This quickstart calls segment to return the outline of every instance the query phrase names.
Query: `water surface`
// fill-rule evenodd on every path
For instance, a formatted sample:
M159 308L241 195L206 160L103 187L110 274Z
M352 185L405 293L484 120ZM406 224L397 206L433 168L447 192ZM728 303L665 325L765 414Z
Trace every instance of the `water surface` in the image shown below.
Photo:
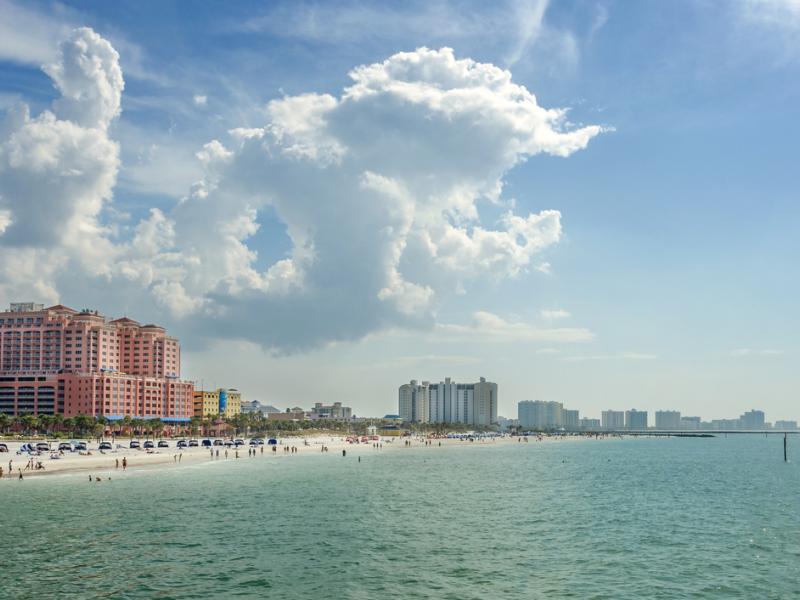
M416 448L365 452L360 464L355 455L263 456L115 475L111 482L89 483L85 475L0 480L0 595L4 598L439 598L800 598L800 468L782 460L782 438L749 436L707 439L645 439ZM800 461L800 436L788 442Z

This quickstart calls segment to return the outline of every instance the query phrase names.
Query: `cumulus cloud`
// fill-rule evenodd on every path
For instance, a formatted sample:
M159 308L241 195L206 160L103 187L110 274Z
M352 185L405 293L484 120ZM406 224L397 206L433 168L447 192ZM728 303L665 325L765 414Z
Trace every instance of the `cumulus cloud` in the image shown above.
M201 107L207 105L207 96L205 95L197 94L193 96L193 103L197 106Z
M3 223L0 244L3 248L3 275L0 279L0 289L6 295L23 290L45 300L57 300L58 293L54 286L55 274L72 262L84 271L96 276L106 273L114 253L99 218L103 206L111 197L119 164L117 144L108 137L107 127L119 113L123 81L116 51L108 42L89 29L76 29L61 45L59 58L44 67L61 94L51 108L32 118L26 105L18 105L7 112L0 128L0 212Z
M561 213L552 209L523 215L508 210L493 222L481 217L481 206L499 206L506 172L540 152L567 158L604 130L599 126L569 127L564 109L541 108L532 92L513 82L509 71L455 56L450 48L397 53L383 62L357 67L350 74L352 83L337 95L309 93L270 101L263 126L232 129L226 139L208 141L196 154L204 175L172 210L153 210L124 242L114 237L115 224L101 215L109 202L119 165L117 144L108 137L108 126L119 113L123 81L116 53L109 43L86 28L76 30L62 46L59 60L45 68L61 94L50 109L33 119L24 108L8 112L0 138L0 243L39 266L20 278L0 271L0 285L6 296L19 291L38 272L39 297L50 300L58 295L53 270L73 269L131 297L146 298L177 318L191 316L211 335L245 338L282 351L296 351L339 340L351 340L388 327L433 325L437 306L450 295L467 289L476 280L500 280L542 268L541 254L561 239ZM259 260L253 238L284 234L260 229L265 210L283 222L292 247L285 257L264 266ZM564 329L543 334L477 314L477 328L500 336L536 339L588 339L589 331Z

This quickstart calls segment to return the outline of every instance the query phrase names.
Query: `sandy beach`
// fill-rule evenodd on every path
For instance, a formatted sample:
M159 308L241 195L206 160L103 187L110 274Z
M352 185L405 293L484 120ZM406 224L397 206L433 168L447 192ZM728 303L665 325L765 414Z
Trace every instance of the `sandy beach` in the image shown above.
M176 448L178 439L166 440L170 447L149 450L129 448L130 438L118 438L112 442L112 450L99 450L97 440L88 441L88 452L42 452L37 455L19 451L26 440L2 441L9 447L9 452L0 453L0 466L3 470L3 479L19 478L20 468L24 478L71 474L98 477L104 479L143 469L167 469L176 465L212 463L229 460L250 458L249 438L243 438L246 444L237 448L221 446ZM280 459L323 452L323 446L330 455L341 455L343 450L351 457L369 453L401 450L410 447L425 448L427 440L429 447L479 447L495 444L521 443L517 437L501 437L477 440L472 442L449 438L426 440L420 437L407 438L387 437L364 443L350 443L345 436L319 435L315 436L277 438L278 444L253 446L256 458ZM560 438L544 436L542 442L555 441ZM59 441L52 441L50 446L57 449ZM530 437L528 443L537 443L537 438ZM576 436L565 439L584 439ZM36 467L39 462L42 469Z

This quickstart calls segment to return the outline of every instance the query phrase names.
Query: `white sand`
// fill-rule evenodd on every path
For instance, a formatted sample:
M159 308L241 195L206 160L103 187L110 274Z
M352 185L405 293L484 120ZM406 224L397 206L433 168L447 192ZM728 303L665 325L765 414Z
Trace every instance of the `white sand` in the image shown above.
M240 458L248 458L249 438L242 437L247 443L237 449L213 445L214 459L208 447L176 448L177 441L184 438L168 439L169 448L157 448L150 450L129 448L130 438L118 438L112 442L113 450L100 451L96 440L88 441L89 453L66 452L51 459L51 453L43 452L37 456L17 452L27 440L0 440L9 447L9 453L0 453L0 466L3 470L3 478L18 478L20 468L24 477L36 477L54 474L75 474L90 475L104 478L124 472L123 459L127 459L127 469L136 470L143 468L168 468L173 465L210 463L225 459L226 449L228 460L235 460L237 450ZM347 442L344 436L318 435L303 437L278 437L278 446L255 446L258 457L271 458L314 453L321 453L323 445L327 447L329 453L340 454L345 450L349 456L375 451L373 441L357 444ZM436 448L441 441L442 447L479 447L496 444L520 443L517 438L501 437L494 440L463 441L456 439L432 439L431 444ZM409 438L383 437L377 443L382 444L384 451L402 449ZM424 447L424 439L411 437L411 447ZM35 464L41 462L44 469L25 469L31 458ZM58 448L60 440L50 442L52 448ZM293 454L284 450L295 446L297 452ZM557 439L545 437L543 442ZM533 437L528 443L537 443ZM12 473L8 473L10 460ZM141 445L145 439L139 439Z

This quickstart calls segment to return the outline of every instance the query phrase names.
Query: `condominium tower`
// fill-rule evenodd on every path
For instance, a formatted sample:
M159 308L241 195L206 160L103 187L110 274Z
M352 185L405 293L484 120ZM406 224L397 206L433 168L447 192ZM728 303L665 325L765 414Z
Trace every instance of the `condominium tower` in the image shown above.
M482 376L479 382L468 384L457 383L448 378L439 383L421 382L415 380L400 386L398 400L399 414L404 421L411 423L460 423L478 426L487 426L497 423L498 387L496 383L488 382Z

